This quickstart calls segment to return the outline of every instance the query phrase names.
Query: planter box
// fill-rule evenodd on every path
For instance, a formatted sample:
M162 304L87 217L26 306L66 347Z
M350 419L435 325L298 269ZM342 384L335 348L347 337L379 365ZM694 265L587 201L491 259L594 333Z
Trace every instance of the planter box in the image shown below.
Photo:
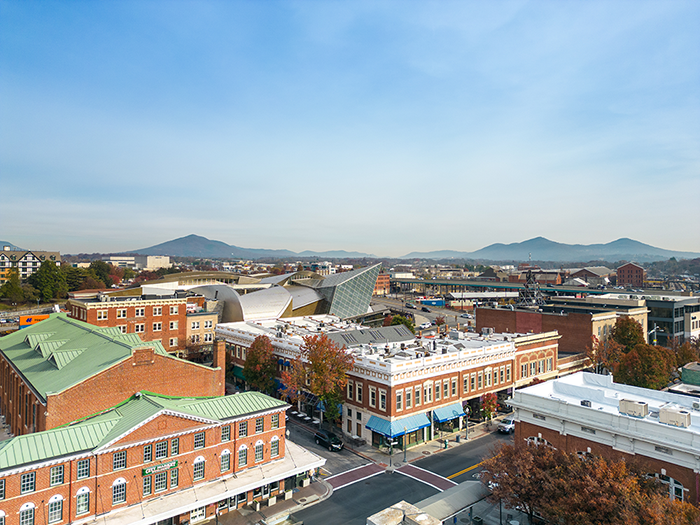
M272 506L276 504L277 500L276 496L271 496L267 501L267 506Z
M288 491L284 493L284 500L289 500L292 498L293 492L294 491Z
M308 478L302 480L302 487L308 487L310 484L310 479Z

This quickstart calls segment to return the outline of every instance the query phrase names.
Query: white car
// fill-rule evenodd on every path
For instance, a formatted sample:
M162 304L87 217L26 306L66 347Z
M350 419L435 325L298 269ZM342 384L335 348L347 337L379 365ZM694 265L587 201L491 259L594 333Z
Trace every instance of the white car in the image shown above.
M432 326L430 322L424 322L426 323L422 323L419 327L421 329L428 329Z

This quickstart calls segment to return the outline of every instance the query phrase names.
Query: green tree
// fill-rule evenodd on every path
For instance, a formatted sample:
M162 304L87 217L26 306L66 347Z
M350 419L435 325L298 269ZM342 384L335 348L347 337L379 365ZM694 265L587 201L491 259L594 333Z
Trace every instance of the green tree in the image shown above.
M618 371L615 377L616 381L630 385L658 390L666 386L671 379L671 375L675 368L676 356L670 349L663 347L650 345L642 343L637 345L630 351L621 357Z
M68 291L74 291L79 290L89 275L89 272L83 268L73 267L69 265L65 265L60 268L64 274Z
M63 297L67 294L68 288L66 282L65 275L57 265L52 261L44 260L38 270L27 279L28 283L35 287L38 291L41 299L46 302Z
M7 298L11 303L16 303L24 301L24 293L22 288L18 270L14 268L8 271L6 282L0 288L0 297Z
M112 266L104 261L96 260L91 263L89 267L89 271L95 279L96 281L100 281L105 284L106 287L110 287L113 283L110 277L112 270Z
M246 360L244 364L243 373L246 381L254 388L264 393L272 394L275 385L274 380L276 373L276 359L273 353L273 347L268 336L262 335L255 338L255 339L246 353Z
M412 333L415 333L415 328L414 324L412 320L406 317L399 315L394 315L391 321L392 326L404 324Z
M38 290L28 283L23 283L21 286L24 297L24 301L33 303L39 301L40 297Z
M623 317L618 318L612 330L611 337L612 339L623 347L625 353L631 351L636 345L645 343L646 341L642 327L637 321L630 317Z

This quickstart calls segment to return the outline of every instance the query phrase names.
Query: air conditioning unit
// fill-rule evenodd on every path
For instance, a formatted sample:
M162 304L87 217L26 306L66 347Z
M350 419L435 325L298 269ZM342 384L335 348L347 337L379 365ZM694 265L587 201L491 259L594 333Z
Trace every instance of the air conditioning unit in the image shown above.
M590 408L592 405L590 400L581 400L580 405L581 403L581 407L582 406Z
M681 408L673 407L664 407L660 409L659 422L669 425L686 428L690 426L691 422L691 416L690 411Z
M700 412L700 402L693 402L692 404L692 408L695 410L699 410Z
M649 413L649 408L646 402L632 400L626 399L621 399L619 403L619 410L621 414L623 414L634 417L642 418L646 417Z

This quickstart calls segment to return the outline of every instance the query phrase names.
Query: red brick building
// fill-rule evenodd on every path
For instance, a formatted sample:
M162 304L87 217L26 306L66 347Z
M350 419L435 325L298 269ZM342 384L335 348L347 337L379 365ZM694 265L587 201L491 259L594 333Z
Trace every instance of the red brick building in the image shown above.
M640 288L644 286L644 282L646 279L646 271L643 267L631 262L617 268L617 285L622 286L628 286Z
M66 314L52 314L50 318L0 339L0 408L12 433L16 435L48 430L114 406L138 391L145 390L171 396L219 396L225 393L225 354L223 341L217 344L212 367L181 360L167 353L159 342L144 342L135 334L123 334L117 327L101 328L69 318Z
M373 292L373 295L386 295L390 293L390 275L385 273L379 273L377 279Z
M9 525L42 523L59 524L91 522L98 517L111 525L153 524L174 525L201 521L254 502L274 503L276 497L285 497L299 484L307 484L310 471L324 464L324 460L285 440L285 411L288 405L265 395L251 392L218 398L172 398L140 391L118 406L76 423L29 436L18 436L4 442L0 452L0 518Z
M101 294L94 299L70 300L65 304L70 317L101 327L115 327L125 334L138 334L143 341L159 341L168 352L176 352L185 348L187 341L187 326L186 321L187 297L124 297Z
M581 455L594 454L613 460L624 459L638 464L668 487L669 497L699 504L700 468L697 443L700 437L696 418L700 407L693 397L645 389L614 383L612 377L581 372L516 391L510 403L515 409L514 416L516 420L515 439L516 446L527 441L540 444L546 443L560 450Z

